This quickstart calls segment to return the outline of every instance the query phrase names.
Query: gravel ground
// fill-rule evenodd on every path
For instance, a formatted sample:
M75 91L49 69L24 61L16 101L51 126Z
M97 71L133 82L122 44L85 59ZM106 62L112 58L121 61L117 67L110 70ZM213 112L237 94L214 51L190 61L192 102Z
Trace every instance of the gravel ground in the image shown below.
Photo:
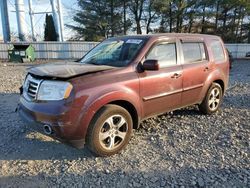
M226 94L220 111L216 114L211 116L201 115L195 106L176 111L144 121L139 130L135 130L132 138L126 149L120 154L105 158L96 158L86 149L78 150L54 140L42 134L33 131L29 126L22 122L14 111L18 101L18 89L22 82L28 64L6 64L0 63L0 164L0 187L129 187L250 187L250 61L236 61L230 75L230 88Z

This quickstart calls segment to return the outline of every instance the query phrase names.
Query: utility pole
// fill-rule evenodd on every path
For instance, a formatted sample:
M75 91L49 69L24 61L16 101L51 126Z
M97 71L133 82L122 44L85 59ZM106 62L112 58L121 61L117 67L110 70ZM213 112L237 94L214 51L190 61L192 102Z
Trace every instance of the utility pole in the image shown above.
M58 38L57 36L59 42L60 40L61 42L61 31L59 27L60 27L60 25L57 11L56 0L50 0L51 6L52 8L52 12L54 24L57 32Z
M1 14L3 35L3 39L5 43L9 42L10 40L10 31L9 22L8 11L7 0L1 0L0 2Z
M52 13L54 23L58 37L57 38L58 41L64 41L64 25L63 21L61 4L61 0L50 0L51 8L52 8L52 12L47 11L43 12L34 12L33 9L32 4L32 0L28 0L29 6L30 24L31 22L32 40L36 42L34 27L34 14L37 14ZM19 37L20 41L24 41L26 40L25 33L25 15L24 4L24 0L15 0L16 11L16 15L18 28ZM0 0L2 20L4 36L4 41L10 41L9 30L8 14L7 7L7 0Z
M24 41L26 40L25 35L25 27L24 29L25 21L25 13L24 4L24 0L17 0L15 1L16 3L16 14L18 29L19 37L20 41Z
M30 20L31 26L32 36L32 40L35 41L36 41L34 30L34 21L32 20L34 20L33 16L32 1L33 0L30 0L28 1L29 5L29 10Z
M60 27L61 36L60 41L64 41L64 24L62 14L61 0L57 0L58 8L59 21Z

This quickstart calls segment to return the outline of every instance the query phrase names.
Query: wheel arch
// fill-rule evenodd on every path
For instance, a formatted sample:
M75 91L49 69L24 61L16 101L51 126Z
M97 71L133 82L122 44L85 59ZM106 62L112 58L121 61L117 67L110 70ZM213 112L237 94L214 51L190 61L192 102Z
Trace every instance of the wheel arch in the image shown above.
M125 100L117 100L110 102L107 104L112 104L117 105L127 110L131 116L132 117L133 125L133 129L138 129L139 127L140 122L140 118L138 113L134 105L131 103Z
M81 115L79 117L78 123L79 127L78 129L81 133L82 137L86 136L89 125L97 113L99 111L103 108L102 107L108 104L114 104L122 107L126 109L130 114L132 118L133 122L133 128L138 128L139 126L140 121L141 117L141 104L138 95L132 92L128 93L120 91L113 91L115 92L110 92L106 94L103 94L101 98L93 98L88 100L83 107L81 111Z
M210 79L212 80L207 80L208 83L206 83L204 88L201 96L200 98L200 102L199 104L203 101L206 96L209 89L213 83L216 83L220 85L222 89L222 93L224 96L225 89L225 85L222 79L213 79L215 80Z
M225 89L225 82L224 84L223 80L219 79L215 80L210 84L215 83L216 83L220 85L221 86L223 95L224 95Z
M217 70L212 71L207 78L204 84L204 86L199 99L200 99L199 105L202 101L203 101L209 89L213 83L216 83L220 85L220 87L221 85L223 96L225 92L227 87L227 81L224 75L224 74L216 69Z

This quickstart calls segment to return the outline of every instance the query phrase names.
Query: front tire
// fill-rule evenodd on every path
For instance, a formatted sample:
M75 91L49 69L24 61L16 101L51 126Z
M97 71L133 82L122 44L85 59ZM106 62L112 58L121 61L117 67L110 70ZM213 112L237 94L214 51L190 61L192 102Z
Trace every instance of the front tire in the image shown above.
M209 89L204 99L200 105L199 106L199 110L204 114L210 114L214 113L219 109L222 99L223 95L221 86L220 85L216 83L212 83L212 84Z
M131 116L127 110L119 106L110 104L106 105L99 110L94 117L89 126L87 134L86 141L87 146L95 155L100 156L109 156L117 153L121 151L128 143L130 139L133 125Z

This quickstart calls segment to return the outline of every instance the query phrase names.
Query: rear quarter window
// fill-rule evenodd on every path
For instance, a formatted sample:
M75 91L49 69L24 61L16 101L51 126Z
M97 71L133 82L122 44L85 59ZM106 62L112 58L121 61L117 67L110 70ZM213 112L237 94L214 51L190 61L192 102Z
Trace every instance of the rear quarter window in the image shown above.
M217 40L213 40L215 41L212 41L211 46L211 48L213 55L215 61L225 61L225 56L223 48L221 42Z

